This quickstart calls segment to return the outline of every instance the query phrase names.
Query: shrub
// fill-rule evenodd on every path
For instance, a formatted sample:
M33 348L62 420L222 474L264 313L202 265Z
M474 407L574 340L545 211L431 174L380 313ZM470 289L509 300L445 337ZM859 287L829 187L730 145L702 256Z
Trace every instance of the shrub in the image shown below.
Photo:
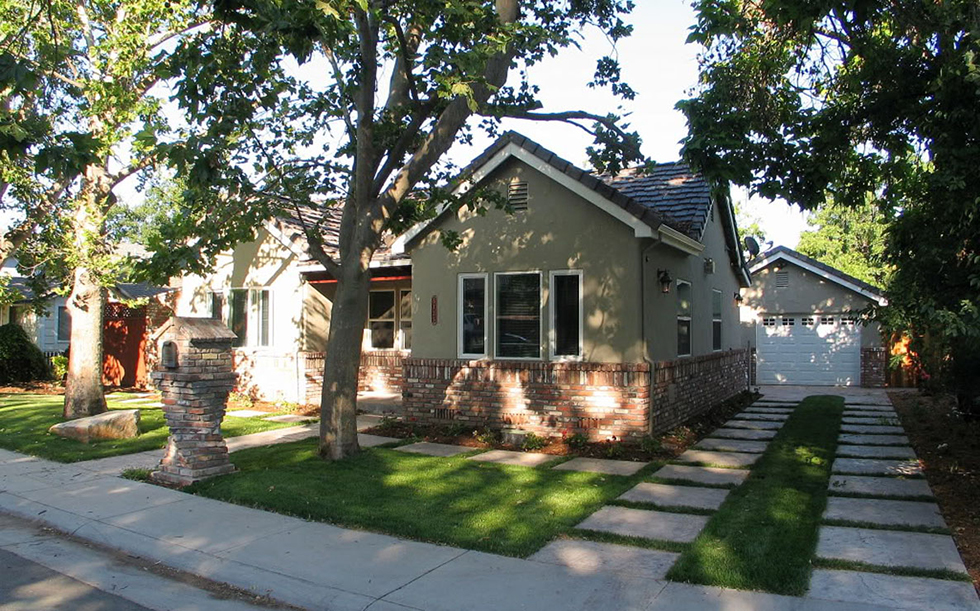
M478 430L474 430L473 435L478 442L489 445L492 445L498 442L499 438L499 433L489 428L486 428L482 431Z
M0 327L0 383L19 382L25 382L50 379L50 371L48 360L41 351L31 340L23 328L13 322Z
M662 443L659 437L646 436L640 441L640 446L643 451L652 454L659 453L662 449Z
M525 435L522 445L522 449L525 451L532 451L540 449L547 445L547 439L530 432Z
M462 422L454 422L447 426L446 431L447 436L455 437L463 435L467 433L471 429L466 423Z
M64 355L57 355L50 358L50 360L53 371L53 378L59 381L63 380L67 374L68 368L68 357Z
M235 390L231 392L229 396L229 401L238 404L236 405L240 408L248 409L254 407L254 402L253 397L249 393Z
M586 447L588 443L588 437L581 433L576 433L566 438L566 442L569 447L575 449L582 449Z

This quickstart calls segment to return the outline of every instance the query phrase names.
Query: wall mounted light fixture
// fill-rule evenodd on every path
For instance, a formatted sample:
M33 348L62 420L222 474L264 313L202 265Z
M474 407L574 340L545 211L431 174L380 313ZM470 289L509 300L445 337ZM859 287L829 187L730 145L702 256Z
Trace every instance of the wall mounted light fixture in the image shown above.
M658 269L657 274L658 280L661 286L661 292L665 294L669 293L673 280L672 276L670 274L669 270L665 269Z

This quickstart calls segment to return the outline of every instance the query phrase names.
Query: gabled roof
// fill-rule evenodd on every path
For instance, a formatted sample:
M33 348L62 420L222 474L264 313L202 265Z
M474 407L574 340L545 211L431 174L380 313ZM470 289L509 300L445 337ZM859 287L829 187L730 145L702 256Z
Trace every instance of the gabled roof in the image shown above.
M748 263L749 269L752 274L780 260L787 261L807 270L850 290L860 294L883 305L888 304L882 289L847 274L838 269L784 246L779 245L759 255Z
M713 200L710 187L702 176L692 171L689 166L681 162L659 163L648 174L640 173L634 170L627 170L615 176L602 176L602 180L621 193L660 215L667 224L694 239L701 240L706 226Z

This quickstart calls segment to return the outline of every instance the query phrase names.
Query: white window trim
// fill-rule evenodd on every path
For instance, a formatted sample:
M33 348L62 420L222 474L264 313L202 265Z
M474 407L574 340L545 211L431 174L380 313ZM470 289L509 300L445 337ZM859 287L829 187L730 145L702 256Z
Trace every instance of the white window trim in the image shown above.
M582 361L584 357L584 303L583 270L554 270L549 272L549 292L548 296L549 308L549 359L553 361ZM555 309L556 303L554 296L555 278L559 276L578 276L578 302L579 306L578 329L578 355L555 355L557 338L556 333L556 313Z
M675 312L676 321L686 320L689 324L689 352L681 354L678 349L677 357L682 358L691 357L694 351L693 324L693 284L689 281L678 279L675 282L676 286L675 290L679 300L679 287L683 284L690 286L691 303L690 314L683 316ZM675 334L675 343L678 337ZM676 325L675 330L676 333Z
M214 295L223 295L222 308L219 320L226 325L230 325L231 307L231 291L246 291L246 337L242 345L233 347L233 350L261 350L275 347L275 305L274 290L266 286L245 286L241 287L231 287L224 289L210 289L205 293L207 301L206 305L210 314ZM260 328L261 318L260 314L261 292L269 292L268 343L264 345L260 344L261 335Z
M494 312L492 337L493 341L493 350L494 358L498 360L515 361L540 362L544 360L544 351L541 345L541 340L544 335L543 288L543 272L540 270L525 270L521 271L495 272L493 282L493 302L496 307L496 301L498 297L497 290L497 278L503 276L516 275L537 274L539 282L539 334L538 357L517 357L501 356L497 354L497 332L496 309Z
M365 330L368 336L368 342L372 342L371 331L371 324L374 322L391 322L393 326L392 344L392 348L378 348L370 344L368 350L375 352L396 351L400 350L400 335L399 316L400 302L398 301L399 293L398 289L392 288L386 288L382 289L370 289L369 293L379 293L388 292L393 294L393 317L389 319L370 318L370 311L369 311ZM369 310L370 308L370 294L369 295Z
M250 343L248 346L259 349L267 349L275 346L275 337L274 330L275 326L273 289L266 287L250 287L249 292L250 308L250 316L254 319L255 343ZM261 294L266 291L269 295L268 302L268 340L266 344L261 344ZM252 340L251 333L249 339Z
M722 292L718 289L712 289L712 352L721 352L723 348L723 315L724 303L722 299ZM714 323L720 323L719 328L719 344L718 348L714 348ZM720 308L718 312L718 318L715 317L714 306L714 295L717 294Z
M402 316L401 309L402 297L404 293L412 294L412 288L399 288L397 291L397 298L396 321L397 326L396 333L396 349L404 351L411 350L404 347L403 323L406 319ZM409 324L413 324L413 320L411 316L412 299L410 296L409 305L410 315L408 319Z
M489 338L489 306L493 293L490 287L487 273L462 273L457 275L457 306L456 311L457 317L456 321L457 327L457 350L458 358L468 360L477 360L487 358L489 353L487 349ZM464 346L463 335L463 293L464 281L468 279L482 279L484 284L484 330L483 336L484 353L467 353L463 351Z

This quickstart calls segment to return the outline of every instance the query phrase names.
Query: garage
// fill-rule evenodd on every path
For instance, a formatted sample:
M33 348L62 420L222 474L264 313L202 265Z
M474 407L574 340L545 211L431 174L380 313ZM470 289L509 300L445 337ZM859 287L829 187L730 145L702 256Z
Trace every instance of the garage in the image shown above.
M861 367L861 330L856 317L839 313L818 315L810 314L768 313L763 315L757 329L756 348L757 384L828 385L856 385L860 383Z

